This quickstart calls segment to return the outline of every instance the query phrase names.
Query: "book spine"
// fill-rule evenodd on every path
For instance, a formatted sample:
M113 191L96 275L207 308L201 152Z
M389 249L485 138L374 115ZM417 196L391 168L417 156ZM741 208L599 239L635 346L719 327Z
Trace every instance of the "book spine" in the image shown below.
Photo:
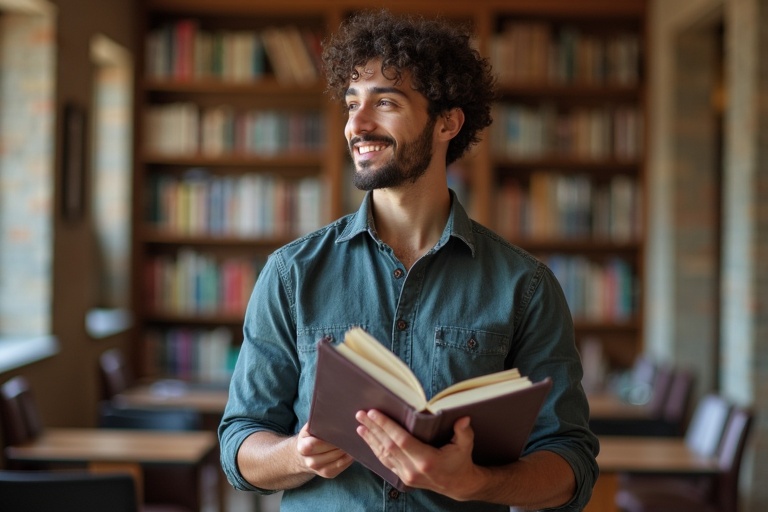
M435 438L439 434L438 430L441 422L441 413L434 414L415 411L409 408L404 423L406 429L415 437L423 442L434 444Z

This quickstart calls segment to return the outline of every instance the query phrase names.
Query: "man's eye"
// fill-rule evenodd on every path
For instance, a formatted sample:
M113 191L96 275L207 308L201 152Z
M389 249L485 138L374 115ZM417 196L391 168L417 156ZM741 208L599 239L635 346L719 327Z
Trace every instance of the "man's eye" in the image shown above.
M345 106L345 109L348 113L357 109L358 105L354 103L350 103Z

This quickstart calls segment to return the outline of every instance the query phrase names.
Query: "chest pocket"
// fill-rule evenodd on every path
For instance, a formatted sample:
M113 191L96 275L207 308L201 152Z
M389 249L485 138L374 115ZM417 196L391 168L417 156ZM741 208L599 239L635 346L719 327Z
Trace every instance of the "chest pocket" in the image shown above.
M351 324L347 326L309 327L300 329L297 333L297 351L301 368L300 372L299 393L294 407L300 425L307 421L309 412L317 367L317 351L318 343L323 339L327 339L335 345L343 341L346 331L355 325Z
M510 349L510 337L502 334L482 330L443 326L437 326L434 341L435 346L432 371L432 379L430 397L451 384L474 377L504 370L505 359Z

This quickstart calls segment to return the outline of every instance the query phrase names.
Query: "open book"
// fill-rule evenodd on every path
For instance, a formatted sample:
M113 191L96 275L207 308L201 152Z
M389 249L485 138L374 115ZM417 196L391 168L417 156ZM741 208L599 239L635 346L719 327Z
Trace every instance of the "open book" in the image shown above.
M534 384L515 369L486 375L456 383L427 400L421 384L407 365L374 338L360 328L354 328L347 332L344 342L334 345L324 340L319 344L316 380L309 420L309 433L345 451L400 490L407 490L397 476L380 463L368 446L356 433L358 423L354 416L358 410L378 409L396 421L421 441L437 446L447 443L453 436L453 424L461 417L470 416L475 436L473 459L477 464L494 465L512 462L521 454L545 397L551 387L550 378Z

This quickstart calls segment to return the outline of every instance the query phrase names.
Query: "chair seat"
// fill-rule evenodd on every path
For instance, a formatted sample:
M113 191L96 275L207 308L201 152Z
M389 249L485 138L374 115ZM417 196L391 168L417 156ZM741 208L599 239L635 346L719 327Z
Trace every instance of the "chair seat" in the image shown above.
M679 492L673 488L667 489L658 487L654 489L640 490L630 490L620 489L616 495L615 502L619 509L625 512L718 512L719 509L701 498L695 493Z

